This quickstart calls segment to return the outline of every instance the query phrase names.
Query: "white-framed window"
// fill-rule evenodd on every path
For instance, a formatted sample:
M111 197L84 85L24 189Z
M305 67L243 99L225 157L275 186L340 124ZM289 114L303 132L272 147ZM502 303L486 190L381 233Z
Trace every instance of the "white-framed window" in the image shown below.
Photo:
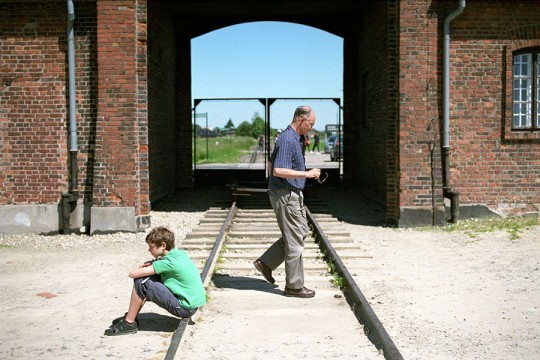
M540 75L538 69L540 62L540 49L537 48L515 53L513 59L513 119L512 128L515 130L540 130Z

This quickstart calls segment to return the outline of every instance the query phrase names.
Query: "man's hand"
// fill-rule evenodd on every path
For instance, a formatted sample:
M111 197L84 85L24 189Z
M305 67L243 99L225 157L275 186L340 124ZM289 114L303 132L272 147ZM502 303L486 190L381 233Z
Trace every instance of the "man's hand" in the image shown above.
M306 178L319 178L321 173L321 169L317 168L314 168L306 172Z

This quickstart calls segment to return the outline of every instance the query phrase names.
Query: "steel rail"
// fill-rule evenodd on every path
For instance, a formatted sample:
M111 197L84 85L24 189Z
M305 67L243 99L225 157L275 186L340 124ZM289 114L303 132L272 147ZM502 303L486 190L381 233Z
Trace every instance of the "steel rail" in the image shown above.
M217 237L208 259L203 270L201 274L201 278L203 282L204 287L207 287L211 279L219 254L221 251L226 234L231 223L236 213L237 209L236 202L233 202L230 208L226 219L222 225L220 232Z
M392 340L380 321L353 278L326 236L324 232L308 208L306 206L306 213L309 221L313 227L315 239L324 253L327 262L334 264L336 272L343 278L344 286L342 290L345 295L358 319L365 327L365 333L374 345L379 349L383 350L385 359L392 360L402 360L403 357Z
M229 227L236 213L237 209L236 202L233 202L230 209L217 237L209 256L201 273L201 278L204 288L207 288L211 279L226 235ZM184 334L190 322L191 318L182 318L179 323L171 339L171 343L163 360L173 360L177 351Z

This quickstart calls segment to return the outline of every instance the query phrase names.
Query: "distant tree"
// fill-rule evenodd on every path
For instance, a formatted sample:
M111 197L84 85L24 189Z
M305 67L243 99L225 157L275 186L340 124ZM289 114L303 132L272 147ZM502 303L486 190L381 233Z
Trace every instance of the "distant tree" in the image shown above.
M193 125L193 130L198 137L201 131L201 126L199 125Z
M231 129L235 128L235 127L231 119L229 119L227 123L224 127L226 129Z
M256 112L252 120L252 136L257 139L260 135L265 133L264 125L265 125L264 121L258 113Z
M244 121L237 127L236 134L238 136L253 136L252 133L253 133L252 126L253 125L246 121Z

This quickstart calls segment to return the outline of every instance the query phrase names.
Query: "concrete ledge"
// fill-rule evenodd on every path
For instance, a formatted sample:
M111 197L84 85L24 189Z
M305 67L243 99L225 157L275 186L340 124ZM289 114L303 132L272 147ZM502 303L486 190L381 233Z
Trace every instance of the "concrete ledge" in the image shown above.
M431 208L418 208L412 207L408 208L404 207L400 211L399 227L405 227L428 226L432 225L432 212ZM459 213L458 220L464 220L478 218L498 218L506 216L496 212L485 205L478 204L459 205ZM451 218L450 211L450 207L446 206L444 210L442 209L437 211L435 225L438 226L445 226L447 219ZM540 214L532 212L518 215L519 216L536 217Z
M109 233L121 231L132 232L138 232L137 220L135 214L135 207L97 207L93 206L91 209L91 213L90 234Z
M38 234L59 232L59 206L55 204L49 204L47 205L41 204L39 205L8 205L0 206L0 233L5 234L16 234L33 233Z
M415 207L401 207L400 212L399 227L405 227L428 226L434 225L437 226L441 226L445 224L445 213L443 207L436 209L435 216L433 219L433 210L431 207L427 208Z
M59 233L62 227L62 222L60 204L28 204L26 205L6 205L0 206L0 234L55 234ZM85 217L87 205L77 204L70 215L70 225L72 231L79 231L79 228L89 221Z
M463 205L459 207L459 219L462 220L473 218L497 218L501 217L501 216L488 208L487 206L479 204L472 205ZM448 215L450 211L448 207L447 211Z

